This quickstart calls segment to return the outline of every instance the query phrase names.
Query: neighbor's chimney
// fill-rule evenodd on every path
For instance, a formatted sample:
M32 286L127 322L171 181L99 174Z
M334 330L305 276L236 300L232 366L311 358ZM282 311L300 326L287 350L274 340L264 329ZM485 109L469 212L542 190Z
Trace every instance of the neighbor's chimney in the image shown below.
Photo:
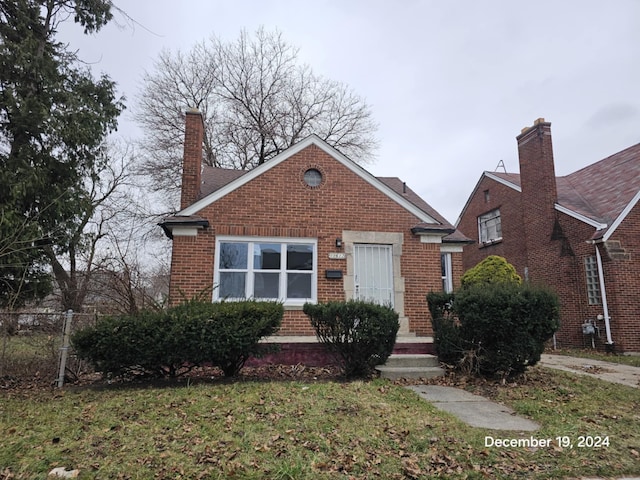
M185 125L185 134L183 160L182 187L181 188L181 211L199 199L201 183L201 169L203 146L204 125L201 113L196 108L191 108L186 112Z
M532 127L523 128L520 135L516 137L518 145L521 184L523 197L523 207L528 208L528 204L535 203L547 209L553 209L557 199L557 189L552 145L551 128L551 123L546 121L542 118L538 118Z
M533 126L524 128L517 137L520 167L521 203L524 233L524 241L527 254L527 265L531 279L538 280L544 278L545 271L554 268L545 263L549 251L553 248L552 241L552 234L556 217L555 204L557 200L557 191L550 124L540 117L535 121Z

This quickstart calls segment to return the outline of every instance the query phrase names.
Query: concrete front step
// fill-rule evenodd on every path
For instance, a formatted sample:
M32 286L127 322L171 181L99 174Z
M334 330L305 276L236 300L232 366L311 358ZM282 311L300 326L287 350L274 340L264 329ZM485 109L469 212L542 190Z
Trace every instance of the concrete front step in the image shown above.
M438 359L434 355L424 354L412 355L391 355L385 364L375 368L380 372L380 377L395 380L401 378L432 378L444 375L444 371L439 365Z
M380 372L380 377L392 380L396 380L402 378L410 379L421 378L430 378L439 377L444 375L444 370L440 367L388 367L383 365L376 367L376 370Z
M435 355L427 354L391 354L388 358L384 366L395 367L435 367L439 366L439 361Z

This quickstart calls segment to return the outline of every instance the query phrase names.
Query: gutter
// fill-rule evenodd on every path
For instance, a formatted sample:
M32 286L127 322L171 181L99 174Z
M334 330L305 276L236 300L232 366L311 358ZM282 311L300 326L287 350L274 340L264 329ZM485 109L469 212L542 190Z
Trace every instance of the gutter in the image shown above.
M605 282L604 277L603 267L601 255L596 241L592 241L588 242L593 244L595 248L597 264L598 268L598 274L601 292L602 301L604 318L606 335L607 339L607 349L613 349L614 343L611 336L610 319L606 294Z

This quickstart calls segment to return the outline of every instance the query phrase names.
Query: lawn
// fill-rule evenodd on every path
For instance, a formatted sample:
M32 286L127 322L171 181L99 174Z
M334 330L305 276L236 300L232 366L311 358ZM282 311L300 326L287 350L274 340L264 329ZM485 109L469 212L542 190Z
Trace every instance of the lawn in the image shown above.
M485 435L509 439L527 438L531 435L472 428L441 412L401 385L381 380L345 382L316 380L309 378L275 381L240 380L233 382L217 379L164 384L93 386L52 391L0 392L0 479L43 479L54 466L80 469L80 478L125 479L169 478L306 479L341 478L416 479L439 475L443 478L567 478L581 475L610 477L640 473L640 392L636 389L536 367L516 384L506 384L448 379L462 387L505 403L544 426L533 435L536 439L561 439L544 448L506 447L485 447ZM608 446L578 446L580 436L608 438ZM557 444L571 442L574 448Z

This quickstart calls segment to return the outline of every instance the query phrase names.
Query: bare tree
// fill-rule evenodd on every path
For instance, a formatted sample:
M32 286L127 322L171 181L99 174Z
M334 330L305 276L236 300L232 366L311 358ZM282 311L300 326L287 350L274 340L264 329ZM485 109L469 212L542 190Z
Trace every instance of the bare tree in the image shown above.
M105 155L110 158L99 173L86 179L86 187L88 202L69 238L67 247L64 251L56 250L52 244L43 247L52 269L60 297L61 308L67 310L82 311L91 286L93 271L100 268L104 258L100 253L101 244L105 243L105 238L111 230L117 230L120 218L130 206L127 192L133 185L131 145L111 143L105 150Z
M318 76L308 66L298 63L298 50L285 42L279 32L267 32L261 28L252 37L244 30L236 41L227 43L214 36L207 42L198 43L188 53L163 51L155 63L154 71L145 73L135 116L144 131L143 149L145 157L142 168L149 176L157 190L177 192L179 187L184 133L183 114L188 107L196 107L201 111L205 124L204 164L239 169L250 169L261 164L313 132L354 160L365 163L371 159L377 146L375 135L377 127L368 104L344 84Z

